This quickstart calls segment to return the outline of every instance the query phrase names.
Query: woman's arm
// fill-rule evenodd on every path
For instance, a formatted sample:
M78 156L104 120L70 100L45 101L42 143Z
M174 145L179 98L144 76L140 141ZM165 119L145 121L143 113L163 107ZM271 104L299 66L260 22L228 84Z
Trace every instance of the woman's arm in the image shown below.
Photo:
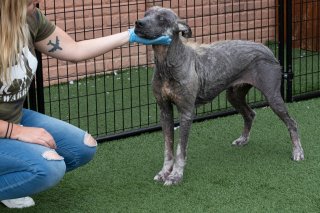
M24 142L39 144L45 146L49 148L55 149L56 148L56 144L53 138L45 129L32 127L24 127L20 125L9 123L5 121L1 120L0 121L0 138L5 138L5 136L7 136L6 138L14 139L17 140Z
M35 42L35 48L41 52L45 54L53 57L59 59L68 61L77 62L89 59L103 54L110 51L115 48L123 45L129 42L130 35L128 31L120 33L105 37L77 42L72 39L68 34L58 27L57 26L53 33L47 38L39 42Z

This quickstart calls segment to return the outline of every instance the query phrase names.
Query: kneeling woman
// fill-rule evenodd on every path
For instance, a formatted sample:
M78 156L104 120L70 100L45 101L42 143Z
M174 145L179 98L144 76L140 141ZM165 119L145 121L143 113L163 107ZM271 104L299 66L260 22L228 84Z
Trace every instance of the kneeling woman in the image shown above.
M169 44L171 40L167 37L163 37L153 40L147 40L135 35L133 29L118 34L80 42L76 42L65 32L49 21L35 5L42 0L0 0L0 7L0 137L0 201L9 208L20 208L34 205L34 201L28 196L45 191L56 185L62 178L64 174L86 164L94 157L97 147L95 139L88 133L70 124L28 109L23 109L23 104L26 98L26 94L35 73L38 64L35 54L35 48L43 53L58 59L75 62L92 58L103 54L115 48L130 42L137 42L145 44Z

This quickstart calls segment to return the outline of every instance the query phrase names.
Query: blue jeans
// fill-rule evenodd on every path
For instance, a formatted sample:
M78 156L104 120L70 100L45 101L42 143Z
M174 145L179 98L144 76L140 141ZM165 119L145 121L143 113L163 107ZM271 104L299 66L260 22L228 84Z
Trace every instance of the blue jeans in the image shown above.
M19 125L30 127L39 127L43 128L52 135L57 146L55 150L64 159L57 159L51 160L43 157L43 153L51 149L41 145L23 142L18 140L6 139L0 138L0 200L13 199L28 196L48 190L57 184L61 180L65 173L88 163L94 156L96 152L97 146L90 146L84 143L84 139L87 133L79 128L65 122L42 114L31 110L23 109L23 117Z

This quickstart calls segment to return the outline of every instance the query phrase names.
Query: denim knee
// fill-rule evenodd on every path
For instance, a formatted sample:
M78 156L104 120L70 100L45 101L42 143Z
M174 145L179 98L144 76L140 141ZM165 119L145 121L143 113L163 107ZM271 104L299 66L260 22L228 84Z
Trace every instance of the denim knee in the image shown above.
M78 167L82 166L88 163L92 160L95 155L97 150L97 146L87 146L82 150L81 159L79 159L79 164L76 166Z
M67 172L71 171L88 163L92 160L96 153L97 149L97 144L95 141L95 145L88 145L84 143L80 146L78 148L77 152L73 154L73 159L71 160L69 160L69 162L67 165L66 172ZM62 150L57 149L58 152ZM68 157L67 157L68 159L70 158Z

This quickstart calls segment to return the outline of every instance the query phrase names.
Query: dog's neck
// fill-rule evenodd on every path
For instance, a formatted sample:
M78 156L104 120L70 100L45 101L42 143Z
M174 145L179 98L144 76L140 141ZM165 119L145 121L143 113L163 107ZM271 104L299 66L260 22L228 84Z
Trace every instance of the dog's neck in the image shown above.
M179 36L175 36L177 37L173 38L171 43L169 44L171 45L152 45L154 51L155 63L168 63L172 65L175 64L179 61L178 59L182 56L184 52L185 46L180 39ZM177 62L176 63L172 63L175 62Z
M185 49L186 47L180 39L178 35L177 37L173 38L170 44L171 45L153 45L154 55L155 64L157 68L157 73L154 74L159 77L163 80L176 79L176 80L180 78L182 73L181 72L182 68L185 64L185 60L181 60L181 58L187 59Z
M153 48L155 56L155 62L160 62L160 63L164 62L167 57L167 53L169 48L169 45L162 45L156 44L152 46L154 47Z

